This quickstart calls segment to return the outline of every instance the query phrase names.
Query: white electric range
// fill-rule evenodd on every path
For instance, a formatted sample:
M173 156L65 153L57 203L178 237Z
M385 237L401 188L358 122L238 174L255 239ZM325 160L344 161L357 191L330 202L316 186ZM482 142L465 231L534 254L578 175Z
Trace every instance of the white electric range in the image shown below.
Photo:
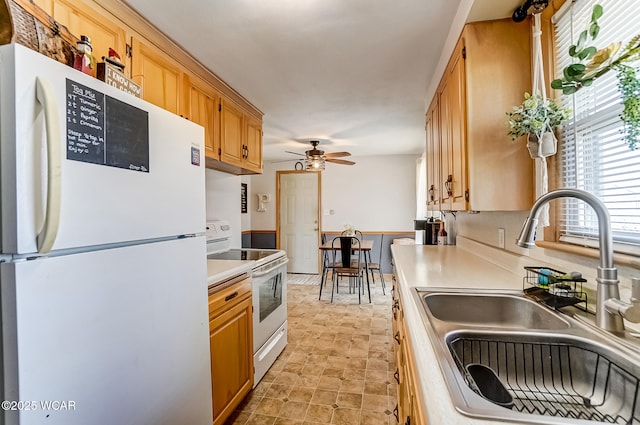
M228 222L223 220L207 222L207 260L227 260L252 262L251 278L252 282L253 325L254 371L254 387L257 385L287 344L287 259L285 251L273 249L230 249L231 228Z

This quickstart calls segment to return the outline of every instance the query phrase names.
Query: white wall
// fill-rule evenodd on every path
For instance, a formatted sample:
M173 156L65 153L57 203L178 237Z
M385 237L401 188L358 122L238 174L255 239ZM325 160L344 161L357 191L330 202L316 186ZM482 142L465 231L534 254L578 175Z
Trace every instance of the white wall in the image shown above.
M476 214L472 214L464 212L458 212L456 215L456 222L457 234L483 243L497 247L499 246L498 233L499 228L505 229L505 249L518 254L526 254L529 250L516 246L515 241L518 236L525 219L528 215L528 211L504 212L480 212Z
M362 157L354 159L357 165L347 166L329 164L322 178L323 191L322 198L323 217L323 230L342 230L347 222L362 231L391 231L404 232L413 230L416 207L416 159L419 155L396 155L392 156ZM334 214L326 215L332 209Z
M207 220L217 220L221 219L228 220L233 230L231 241L231 248L241 248L241 235L242 223L240 209L240 199L241 177L208 169L205 170L206 203L206 214Z
M349 158L357 162L353 167L328 163L321 176L322 192L322 230L327 231L341 231L347 222L362 231L383 231L412 232L416 206L416 183L415 172L417 155L393 155L387 156ZM251 230L276 230L276 170L293 170L293 162L275 163L265 162L264 170L262 175L251 176L248 190L249 194L251 217ZM272 201L266 205L267 212L256 212L256 193L271 193ZM331 210L334 214L326 214Z
M579 271L587 281L585 287L595 290L596 284L596 270L599 265L599 259L576 255L571 253L537 247L530 249L521 248L515 245L515 240L519 235L523 223L530 211L504 212L497 211L493 212L481 212L477 214L471 214L463 212L458 212L456 217L457 235L465 237L498 248L498 228L505 228L505 250L513 252L530 258L525 263L530 266L536 266L542 261L553 265L556 269L564 271ZM621 299L626 300L630 297L630 277L640 275L637 268L616 264L620 281ZM523 275L525 270L520 270Z

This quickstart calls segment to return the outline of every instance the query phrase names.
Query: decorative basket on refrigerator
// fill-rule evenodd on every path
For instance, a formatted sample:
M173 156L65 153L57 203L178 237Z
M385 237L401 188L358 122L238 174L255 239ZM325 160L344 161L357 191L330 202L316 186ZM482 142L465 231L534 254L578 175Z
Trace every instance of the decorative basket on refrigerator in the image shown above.
M62 63L73 66L74 56L78 39L64 26L57 22L43 10L31 2L17 0L0 0L0 45L14 42L28 47Z

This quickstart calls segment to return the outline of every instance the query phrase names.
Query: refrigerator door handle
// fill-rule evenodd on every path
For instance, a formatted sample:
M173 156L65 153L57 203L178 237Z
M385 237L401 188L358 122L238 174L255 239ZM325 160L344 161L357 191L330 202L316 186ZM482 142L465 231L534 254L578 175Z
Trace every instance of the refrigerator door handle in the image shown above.
M36 77L36 98L43 108L44 114L47 149L47 188L46 211L42 230L38 236L38 252L42 253L46 253L50 251L57 236L60 218L61 196L61 156L60 123L58 110L55 101L55 96L50 82L40 77Z

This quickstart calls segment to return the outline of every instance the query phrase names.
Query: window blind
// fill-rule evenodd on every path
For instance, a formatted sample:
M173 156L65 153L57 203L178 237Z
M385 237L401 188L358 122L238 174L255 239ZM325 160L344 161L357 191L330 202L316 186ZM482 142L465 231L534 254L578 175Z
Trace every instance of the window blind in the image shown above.
M559 95L560 102L574 112L568 122L559 128L559 154L561 186L583 189L599 197L608 208L611 217L614 242L626 245L615 245L618 251L637 253L640 246L640 150L631 151L622 136L623 124L619 117L623 109L616 71L612 70L587 87L570 96ZM568 52L569 47L577 41L579 34L589 26L593 7L596 3L602 5L605 14L598 21L601 29L594 43L597 48L603 48L613 42L621 41L624 45L639 32L640 0L574 0L570 8L560 16L554 17L557 79L561 76L563 69L573 61ZM563 199L559 210L558 225L561 241L597 247L598 224L597 218L591 207L576 199Z

